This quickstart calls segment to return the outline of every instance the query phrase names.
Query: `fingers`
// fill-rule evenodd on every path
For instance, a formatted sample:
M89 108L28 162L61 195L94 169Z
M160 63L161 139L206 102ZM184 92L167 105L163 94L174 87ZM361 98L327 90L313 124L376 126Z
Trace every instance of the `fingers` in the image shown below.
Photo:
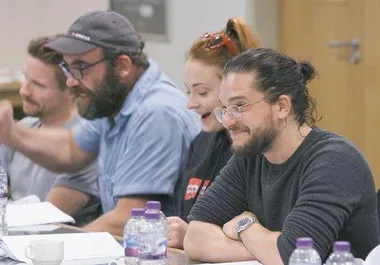
M8 138L9 138L10 134L11 127L14 121L13 120L13 111L12 104L7 100L1 100L0 103L0 143L5 143Z
M183 248L184 233L183 235L179 234L172 234L172 235L170 238L168 235L168 246L172 248L184 249Z
M13 119L13 108L11 102L8 100L0 100L0 120L2 121L6 121L10 119Z
M176 216L169 216L171 217L167 217L167 221L168 225L181 222L182 221L183 221L180 217Z
M168 243L169 247L182 249L183 247L183 242L184 238L187 228L187 223L180 218L178 217L168 217Z

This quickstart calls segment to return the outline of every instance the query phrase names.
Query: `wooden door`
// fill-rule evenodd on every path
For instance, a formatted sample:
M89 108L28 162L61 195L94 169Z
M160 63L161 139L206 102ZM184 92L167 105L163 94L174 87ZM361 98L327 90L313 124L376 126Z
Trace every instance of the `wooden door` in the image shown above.
M336 132L343 135L355 143L368 159L374 175L377 187L380 187L380 137L378 132L380 127L380 76L380 0L279 0L279 8L280 50L293 57L310 60L320 74L309 86L310 92L317 101L318 113L323 119L317 124L323 128ZM338 41L347 42L358 39L359 43L360 60L357 64L350 61L354 49L352 46L332 47Z

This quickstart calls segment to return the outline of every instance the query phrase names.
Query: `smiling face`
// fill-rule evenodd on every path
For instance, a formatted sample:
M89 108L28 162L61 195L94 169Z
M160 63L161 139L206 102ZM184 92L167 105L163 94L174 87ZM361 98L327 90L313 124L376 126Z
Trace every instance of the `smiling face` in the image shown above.
M68 89L61 90L58 86L58 83L56 77L56 71L60 71L55 66L46 64L39 60L29 55L23 69L25 80L19 92L22 100L22 104L24 113L29 116L41 118L42 120L47 119L53 119L58 116L71 106L72 99L68 90Z
M200 115L203 127L203 131L208 132L217 132L223 129L222 125L216 118L213 111L216 107L220 106L219 95L221 80L221 71L218 67L206 64L195 60L190 59L186 62L185 69L185 89L189 96L188 107L189 109L193 109L196 113Z
M256 104L250 104L240 109L241 113L241 120L232 119L227 112L223 117L223 126L230 131L232 142L232 149L235 154L245 156L255 155L269 151L272 146L275 139L279 133L276 123L274 119L274 114L272 106L264 100L260 101L265 97L264 93L258 91L255 86L255 76L251 73L229 73L222 81L220 89L220 102L226 107L233 105L242 106L248 103L261 101Z
M100 48L97 48L86 53L77 55L65 55L64 58L70 68L81 68L89 65L95 62L102 61L82 71L83 76L80 80L74 79L69 73L67 80L67 84L76 95L83 98L77 100L79 112L81 116L87 119L92 119L105 117L109 117L117 113L120 109L126 97L126 91L130 90L126 85L122 83L117 73L116 69L108 64L107 60L102 60L104 56Z

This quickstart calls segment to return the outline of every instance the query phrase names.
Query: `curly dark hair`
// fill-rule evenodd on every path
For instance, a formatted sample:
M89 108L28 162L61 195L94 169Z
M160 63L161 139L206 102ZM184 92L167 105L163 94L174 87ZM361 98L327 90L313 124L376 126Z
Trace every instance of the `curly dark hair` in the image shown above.
M223 72L224 77L230 73L247 73L251 72L256 74L256 81L255 85L257 89L265 94L265 98L267 102L272 103L276 102L281 95L290 95L292 106L292 110L295 114L296 120L300 126L305 123L313 128L317 120L316 100L312 98L306 85L316 76L317 72L310 62L306 61L297 61L292 58L272 49L267 48L251 49L240 54L230 60L226 65Z

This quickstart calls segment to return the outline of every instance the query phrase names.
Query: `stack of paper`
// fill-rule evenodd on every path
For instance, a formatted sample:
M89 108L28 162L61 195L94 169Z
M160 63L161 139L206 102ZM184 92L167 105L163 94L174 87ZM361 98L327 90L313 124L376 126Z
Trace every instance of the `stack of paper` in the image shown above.
M31 262L25 256L25 248L29 245L31 241L38 240L44 240L51 239L64 241L64 261L81 260L99 258L113 258L123 256L124 252L122 246L115 240L111 234L103 232L97 233L84 233L62 234L33 235L11 236L5 236L0 239L0 248L5 252L5 256L17 261L24 262Z
M203 263L198 265L217 265L215 264L224 265L261 265L261 263L257 261L234 261L236 262L231 262L215 263Z
M73 218L60 210L52 204L48 202L39 202L41 203L12 204L8 204L7 211L8 227L16 227L25 226L46 224L55 223L64 223L68 222L73 223L75 222Z

